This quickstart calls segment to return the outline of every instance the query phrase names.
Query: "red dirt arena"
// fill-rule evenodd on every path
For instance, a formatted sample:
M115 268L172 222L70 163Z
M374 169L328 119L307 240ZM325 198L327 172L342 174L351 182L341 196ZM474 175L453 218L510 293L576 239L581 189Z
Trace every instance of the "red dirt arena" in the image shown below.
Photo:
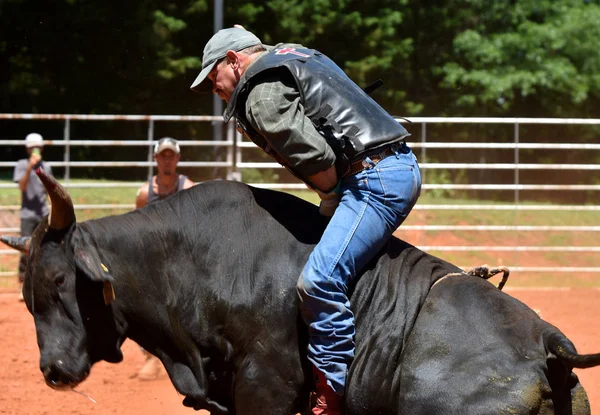
M122 363L113 365L102 362L94 366L89 378L77 388L80 393L54 391L45 385L38 364L39 354L36 342L33 320L22 302L18 302L16 293L1 293L0 298L0 361L1 373L0 414L31 415L75 414L79 415L106 414L182 415L194 413L208 415L205 411L195 412L181 404L183 397L178 395L165 373L155 381L142 381L134 377L143 361L143 356L135 343L128 341L122 346L125 357ZM600 289L510 289L506 291L540 312L543 318L560 328L576 345L580 353L600 353ZM590 398L593 413L600 413L600 367L576 371Z

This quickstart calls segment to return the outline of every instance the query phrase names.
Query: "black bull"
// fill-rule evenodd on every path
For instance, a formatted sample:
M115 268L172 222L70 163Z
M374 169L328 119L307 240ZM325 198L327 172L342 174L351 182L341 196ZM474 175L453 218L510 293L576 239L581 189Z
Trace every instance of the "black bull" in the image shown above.
M2 237L7 243L30 254L30 263L24 289L27 307L34 317L41 357L40 366L49 387L71 388L86 378L93 363L102 360L117 362L123 358L119 346L129 337L160 358L178 392L185 396L184 405L217 413L288 415L305 410L312 381L306 356L307 332L299 317L295 287L299 273L325 224L316 207L287 194L253 188L239 183L219 181L204 183L160 203L130 213L76 224L72 203L66 191L52 179L38 171L52 198L52 213L48 223L39 226L31 239ZM600 365L600 355L578 355L572 343L556 328L541 319L530 308L481 279L468 276L441 277L462 270L393 237L378 257L370 263L351 290L351 302L356 322L356 356L347 374L346 415L387 414L531 414L535 413L590 414L588 399L572 368Z

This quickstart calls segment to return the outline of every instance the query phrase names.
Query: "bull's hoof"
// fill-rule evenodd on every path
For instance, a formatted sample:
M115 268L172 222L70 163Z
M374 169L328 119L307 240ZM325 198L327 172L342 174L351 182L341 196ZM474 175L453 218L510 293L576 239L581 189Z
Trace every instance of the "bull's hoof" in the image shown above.
M184 406L192 408L197 411L205 409L209 411L211 415L229 415L230 413L226 407L221 405L214 401L210 400L202 400L198 399L188 396L186 396L182 402Z
M198 405L198 401L195 399L191 397L186 396L183 401L182 404L186 407L195 408L196 405Z

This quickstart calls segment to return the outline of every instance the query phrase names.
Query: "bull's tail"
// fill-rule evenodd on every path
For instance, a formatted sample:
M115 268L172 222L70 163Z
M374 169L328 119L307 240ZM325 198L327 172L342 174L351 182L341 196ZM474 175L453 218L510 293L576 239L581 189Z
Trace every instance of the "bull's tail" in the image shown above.
M544 341L546 349L554 354L558 359L571 368L589 368L597 366L600 366L600 353L594 354L578 354L575 348L565 335L556 329L544 333Z

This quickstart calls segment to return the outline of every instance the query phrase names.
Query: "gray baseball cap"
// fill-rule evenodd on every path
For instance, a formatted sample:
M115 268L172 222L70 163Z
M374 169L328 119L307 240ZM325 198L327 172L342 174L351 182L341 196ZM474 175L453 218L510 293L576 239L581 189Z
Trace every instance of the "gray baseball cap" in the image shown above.
M174 138L168 137L162 137L155 145L154 150L154 154L159 154L165 150L172 150L175 154L180 154L180 146Z
M228 50L239 51L249 47L261 44L260 39L252 33L244 29L236 27L219 30L208 42L205 46L203 53L202 66L202 70L191 86L190 89L196 92L208 92L210 89L210 82L207 77L217 62L226 56Z

